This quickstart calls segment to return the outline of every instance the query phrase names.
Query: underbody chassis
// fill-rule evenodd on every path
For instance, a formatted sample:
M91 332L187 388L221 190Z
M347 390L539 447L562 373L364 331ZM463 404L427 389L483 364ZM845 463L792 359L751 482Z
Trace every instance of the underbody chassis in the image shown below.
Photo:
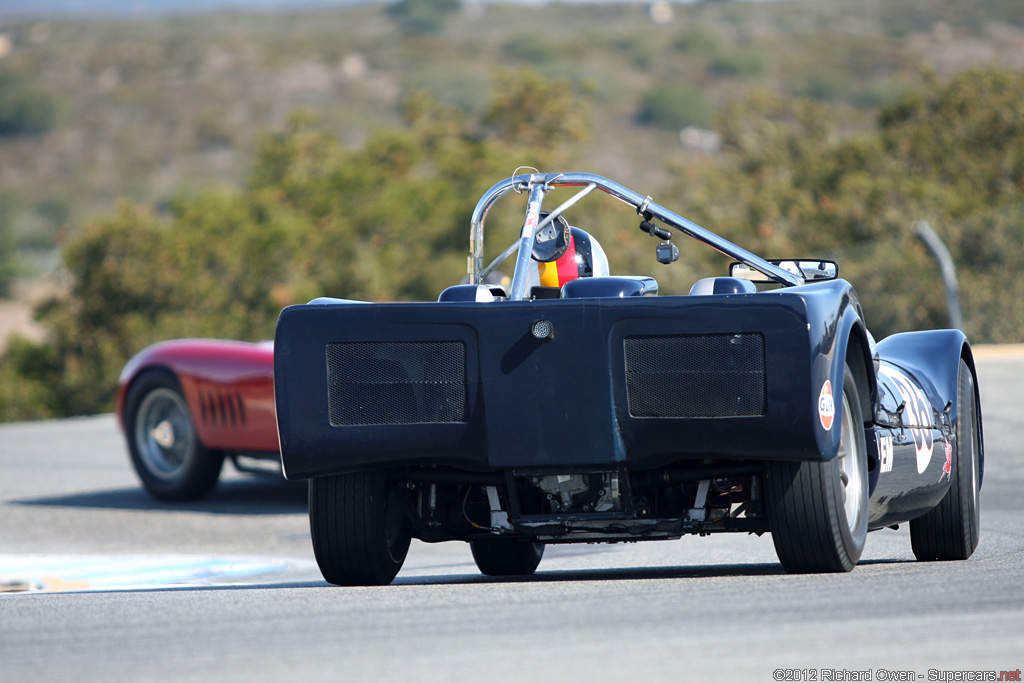
M441 469L411 469L395 471L394 477L415 537L428 542L503 537L546 542L611 542L677 538L683 535L721 531L768 532L760 502L761 466L737 462L714 465L671 466L648 471L602 470L553 473L549 470L511 470L486 476Z

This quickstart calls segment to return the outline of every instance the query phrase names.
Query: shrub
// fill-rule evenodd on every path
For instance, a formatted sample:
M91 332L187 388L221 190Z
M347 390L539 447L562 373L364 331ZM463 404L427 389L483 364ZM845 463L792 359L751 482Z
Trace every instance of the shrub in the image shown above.
M687 126L707 127L713 118L714 106L703 94L700 89L689 85L668 85L655 87L643 95L636 118L639 123L669 129L680 129Z
M49 96L32 88L21 78L9 73L0 72L0 137L11 137L46 133L53 125L55 116L55 106Z
M400 0L389 8L389 13L396 18L403 29L412 33L436 33L442 29L447 18L460 10L462 5L461 0Z

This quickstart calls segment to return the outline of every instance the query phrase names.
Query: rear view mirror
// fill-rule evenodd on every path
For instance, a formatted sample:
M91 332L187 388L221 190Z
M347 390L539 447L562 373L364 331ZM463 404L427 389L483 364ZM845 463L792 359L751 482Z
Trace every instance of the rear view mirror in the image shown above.
M785 260L773 259L769 262L788 272L798 275L807 282L816 282L836 279L838 275L838 264L833 261L816 259L796 260ZM772 283L776 281L755 269L743 263L735 262L730 265L730 276L751 281L757 283Z

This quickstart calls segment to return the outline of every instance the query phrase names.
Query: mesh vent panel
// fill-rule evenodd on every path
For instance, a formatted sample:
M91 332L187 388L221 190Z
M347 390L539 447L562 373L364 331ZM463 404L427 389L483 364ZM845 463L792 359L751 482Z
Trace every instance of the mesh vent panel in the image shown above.
M626 378L629 412L633 417L711 418L765 415L766 409L764 337L756 333L743 334L646 336L627 337L624 341Z
M461 341L426 342L357 342L331 343L327 345L327 356L330 421L333 426L365 425L388 425L426 423L459 423L467 420L466 355L465 344Z

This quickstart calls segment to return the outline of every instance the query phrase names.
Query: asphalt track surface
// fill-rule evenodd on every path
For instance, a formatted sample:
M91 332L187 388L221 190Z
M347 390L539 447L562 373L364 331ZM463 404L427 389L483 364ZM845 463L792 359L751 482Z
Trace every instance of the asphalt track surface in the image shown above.
M466 544L413 545L405 568L391 587L339 588L324 584L313 562L305 513L305 488L275 479L229 475L207 501L184 505L159 504L139 490L112 416L0 426L0 582L12 590L0 594L0 681L243 681L324 680L363 681L652 681L895 680L892 675L910 671L914 680L983 680L977 673L1024 670L1024 453L1024 355L996 353L979 359L986 446L981 545L968 562L916 563L906 527L872 533L859 567L846 575L786 575L777 562L769 536L719 536L611 546L551 547L534 578L496 581L477 574Z

